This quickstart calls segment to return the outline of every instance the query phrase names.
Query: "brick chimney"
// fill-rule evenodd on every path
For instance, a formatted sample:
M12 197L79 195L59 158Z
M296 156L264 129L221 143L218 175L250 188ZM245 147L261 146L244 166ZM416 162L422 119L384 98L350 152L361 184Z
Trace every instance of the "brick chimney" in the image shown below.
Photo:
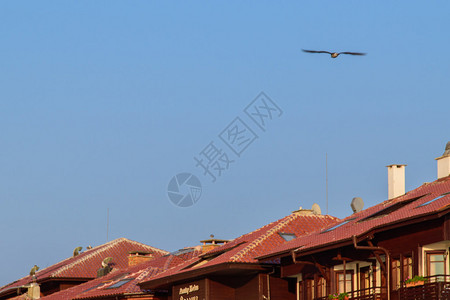
M202 253L203 253L207 252L228 242L228 240L224 240L216 239L215 240L214 235L210 234L210 239L200 241L202 244Z
M438 179L449 176L450 174L450 143L449 141L446 145L445 151L441 157L436 158L437 162L437 175Z
M128 257L128 266L133 266L138 265L145 262L152 260L154 257L152 253L151 252L141 251L130 251Z
M388 170L388 199L392 199L402 195L405 194L405 169L406 165L402 164L393 164L387 166Z

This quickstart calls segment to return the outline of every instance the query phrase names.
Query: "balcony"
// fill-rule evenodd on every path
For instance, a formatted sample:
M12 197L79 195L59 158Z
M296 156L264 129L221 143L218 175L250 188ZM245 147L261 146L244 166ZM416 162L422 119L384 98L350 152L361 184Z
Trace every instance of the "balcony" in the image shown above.
M352 291L346 292L349 296L349 300L381 300L386 298L386 289L381 287L372 287L374 288L363 289ZM314 298L314 300L329 300L329 297L321 297L319 298Z
M403 287L398 290L399 296L399 300L450 300L450 275L436 275L438 276L425 277L429 280L422 285L415 286L411 287Z
M408 300L450 300L450 275L438 275L436 276L424 277L428 279L425 284L411 287L403 286L397 290L391 291L391 299ZM375 287L373 288L365 289L348 292L349 300L383 300L387 299L387 293L385 287ZM329 300L329 297L317 297L313 300Z

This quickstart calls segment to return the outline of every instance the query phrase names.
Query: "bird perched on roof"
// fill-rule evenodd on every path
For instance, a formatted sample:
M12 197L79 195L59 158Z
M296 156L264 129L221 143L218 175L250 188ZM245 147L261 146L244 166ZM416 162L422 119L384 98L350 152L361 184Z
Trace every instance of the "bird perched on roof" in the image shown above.
M35 267L32 267L29 274L31 275L29 276L34 276L35 274L39 269L40 268L36 265L33 266Z
M450 143L449 141L446 145L444 154L443 155L443 156L447 156L449 155L450 157Z
M341 54L357 55L359 56L366 55L366 53L354 52L334 52L324 51L308 50L302 49L303 52L310 53L323 53L330 54L331 56L331 58L336 58Z
M84 248L80 246L81 247L76 247L73 252L73 257L78 256L80 251Z
M104 268L108 266L109 266L109 264L113 259L112 257L109 257L105 258L102 262L102 267Z

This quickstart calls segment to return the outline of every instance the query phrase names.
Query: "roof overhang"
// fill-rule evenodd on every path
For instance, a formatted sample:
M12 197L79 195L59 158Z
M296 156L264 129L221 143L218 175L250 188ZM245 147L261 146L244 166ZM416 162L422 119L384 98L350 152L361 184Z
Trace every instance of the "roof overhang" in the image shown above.
M371 236L386 231L415 224L422 222L440 218L450 213L450 205L446 205L440 209L427 214L418 215L375 227L366 232L357 236L358 241L364 240ZM292 251L294 251L298 257L309 255L337 248L339 248L353 244L352 240L352 236L333 242L323 244L303 250L300 248L292 248L256 258L261 261L269 260L287 256L291 256Z
M200 277L204 277L217 275L232 276L247 275L253 273L257 273L267 271L267 267L273 266L271 265L265 265L250 263L225 263L202 268L190 270L185 272L178 273L164 277L146 281L138 284L144 289L159 289L163 288L165 289L169 288L176 283L194 279L198 279Z

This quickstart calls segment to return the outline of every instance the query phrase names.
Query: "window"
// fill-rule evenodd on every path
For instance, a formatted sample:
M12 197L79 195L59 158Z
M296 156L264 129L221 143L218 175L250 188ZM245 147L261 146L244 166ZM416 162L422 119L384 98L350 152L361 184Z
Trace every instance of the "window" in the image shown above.
M412 278L413 276L413 262L412 257L403 257L402 273L403 277L403 281L404 281L408 278Z
M326 282L325 278L321 277L320 276L317 282L317 297L323 297L327 296L326 291Z
M446 252L444 251L427 251L426 253L427 265L427 275L430 276L445 275L446 273ZM437 280L443 279L438 276Z
M306 299L309 300L313 300L315 297L314 280L312 279L308 279L305 281L306 287Z
M420 196L414 198L395 203L381 210L374 213L359 221L360 222L371 220L373 219L382 217L388 215L393 212L423 197L424 196Z
M340 293L347 292L351 292L353 289L353 271L348 269L345 273L345 278L344 276L344 272L342 271L337 271L336 274L337 292Z
M360 294L363 295L370 295L371 291L370 292L371 282L371 270L372 266L368 266L360 268Z
M86 292L100 287L104 285L106 283L104 282L101 283L95 286L89 288L83 291L84 292Z
M280 236L286 241L290 241L296 238L296 235L292 233L279 233Z
M403 282L408 278L412 278L413 276L413 266L412 257L410 257L411 253L406 256L401 256L400 258L394 259L392 261L391 265L392 273L391 271L392 281L391 279L392 285L392 289L396 290L397 289L401 287L402 283Z
M440 199L449 194L450 194L450 193L445 193L431 200L421 204L416 207L417 208L425 206L430 204L435 201Z
M349 219L332 227L322 231L322 233L328 232L336 229L346 224L351 221L355 220L357 218L352 218L350 219Z
M400 260L398 259L393 259L391 264L392 270L391 274L392 278L391 283L392 281L392 287L395 291L396 290L401 287L401 271Z
M176 256L177 256L188 253L195 251L195 249L193 248L184 248L186 249L181 249L173 252L169 254Z
M299 291L300 299L311 300L327 296L326 289L326 282L324 278L322 277L318 277L316 282L314 279L306 279L302 282L300 282L299 289ZM304 291L303 293L303 289L304 287Z
M132 278L126 278L128 279L123 279L108 287L105 289L111 289L118 288L132 280L134 279Z

